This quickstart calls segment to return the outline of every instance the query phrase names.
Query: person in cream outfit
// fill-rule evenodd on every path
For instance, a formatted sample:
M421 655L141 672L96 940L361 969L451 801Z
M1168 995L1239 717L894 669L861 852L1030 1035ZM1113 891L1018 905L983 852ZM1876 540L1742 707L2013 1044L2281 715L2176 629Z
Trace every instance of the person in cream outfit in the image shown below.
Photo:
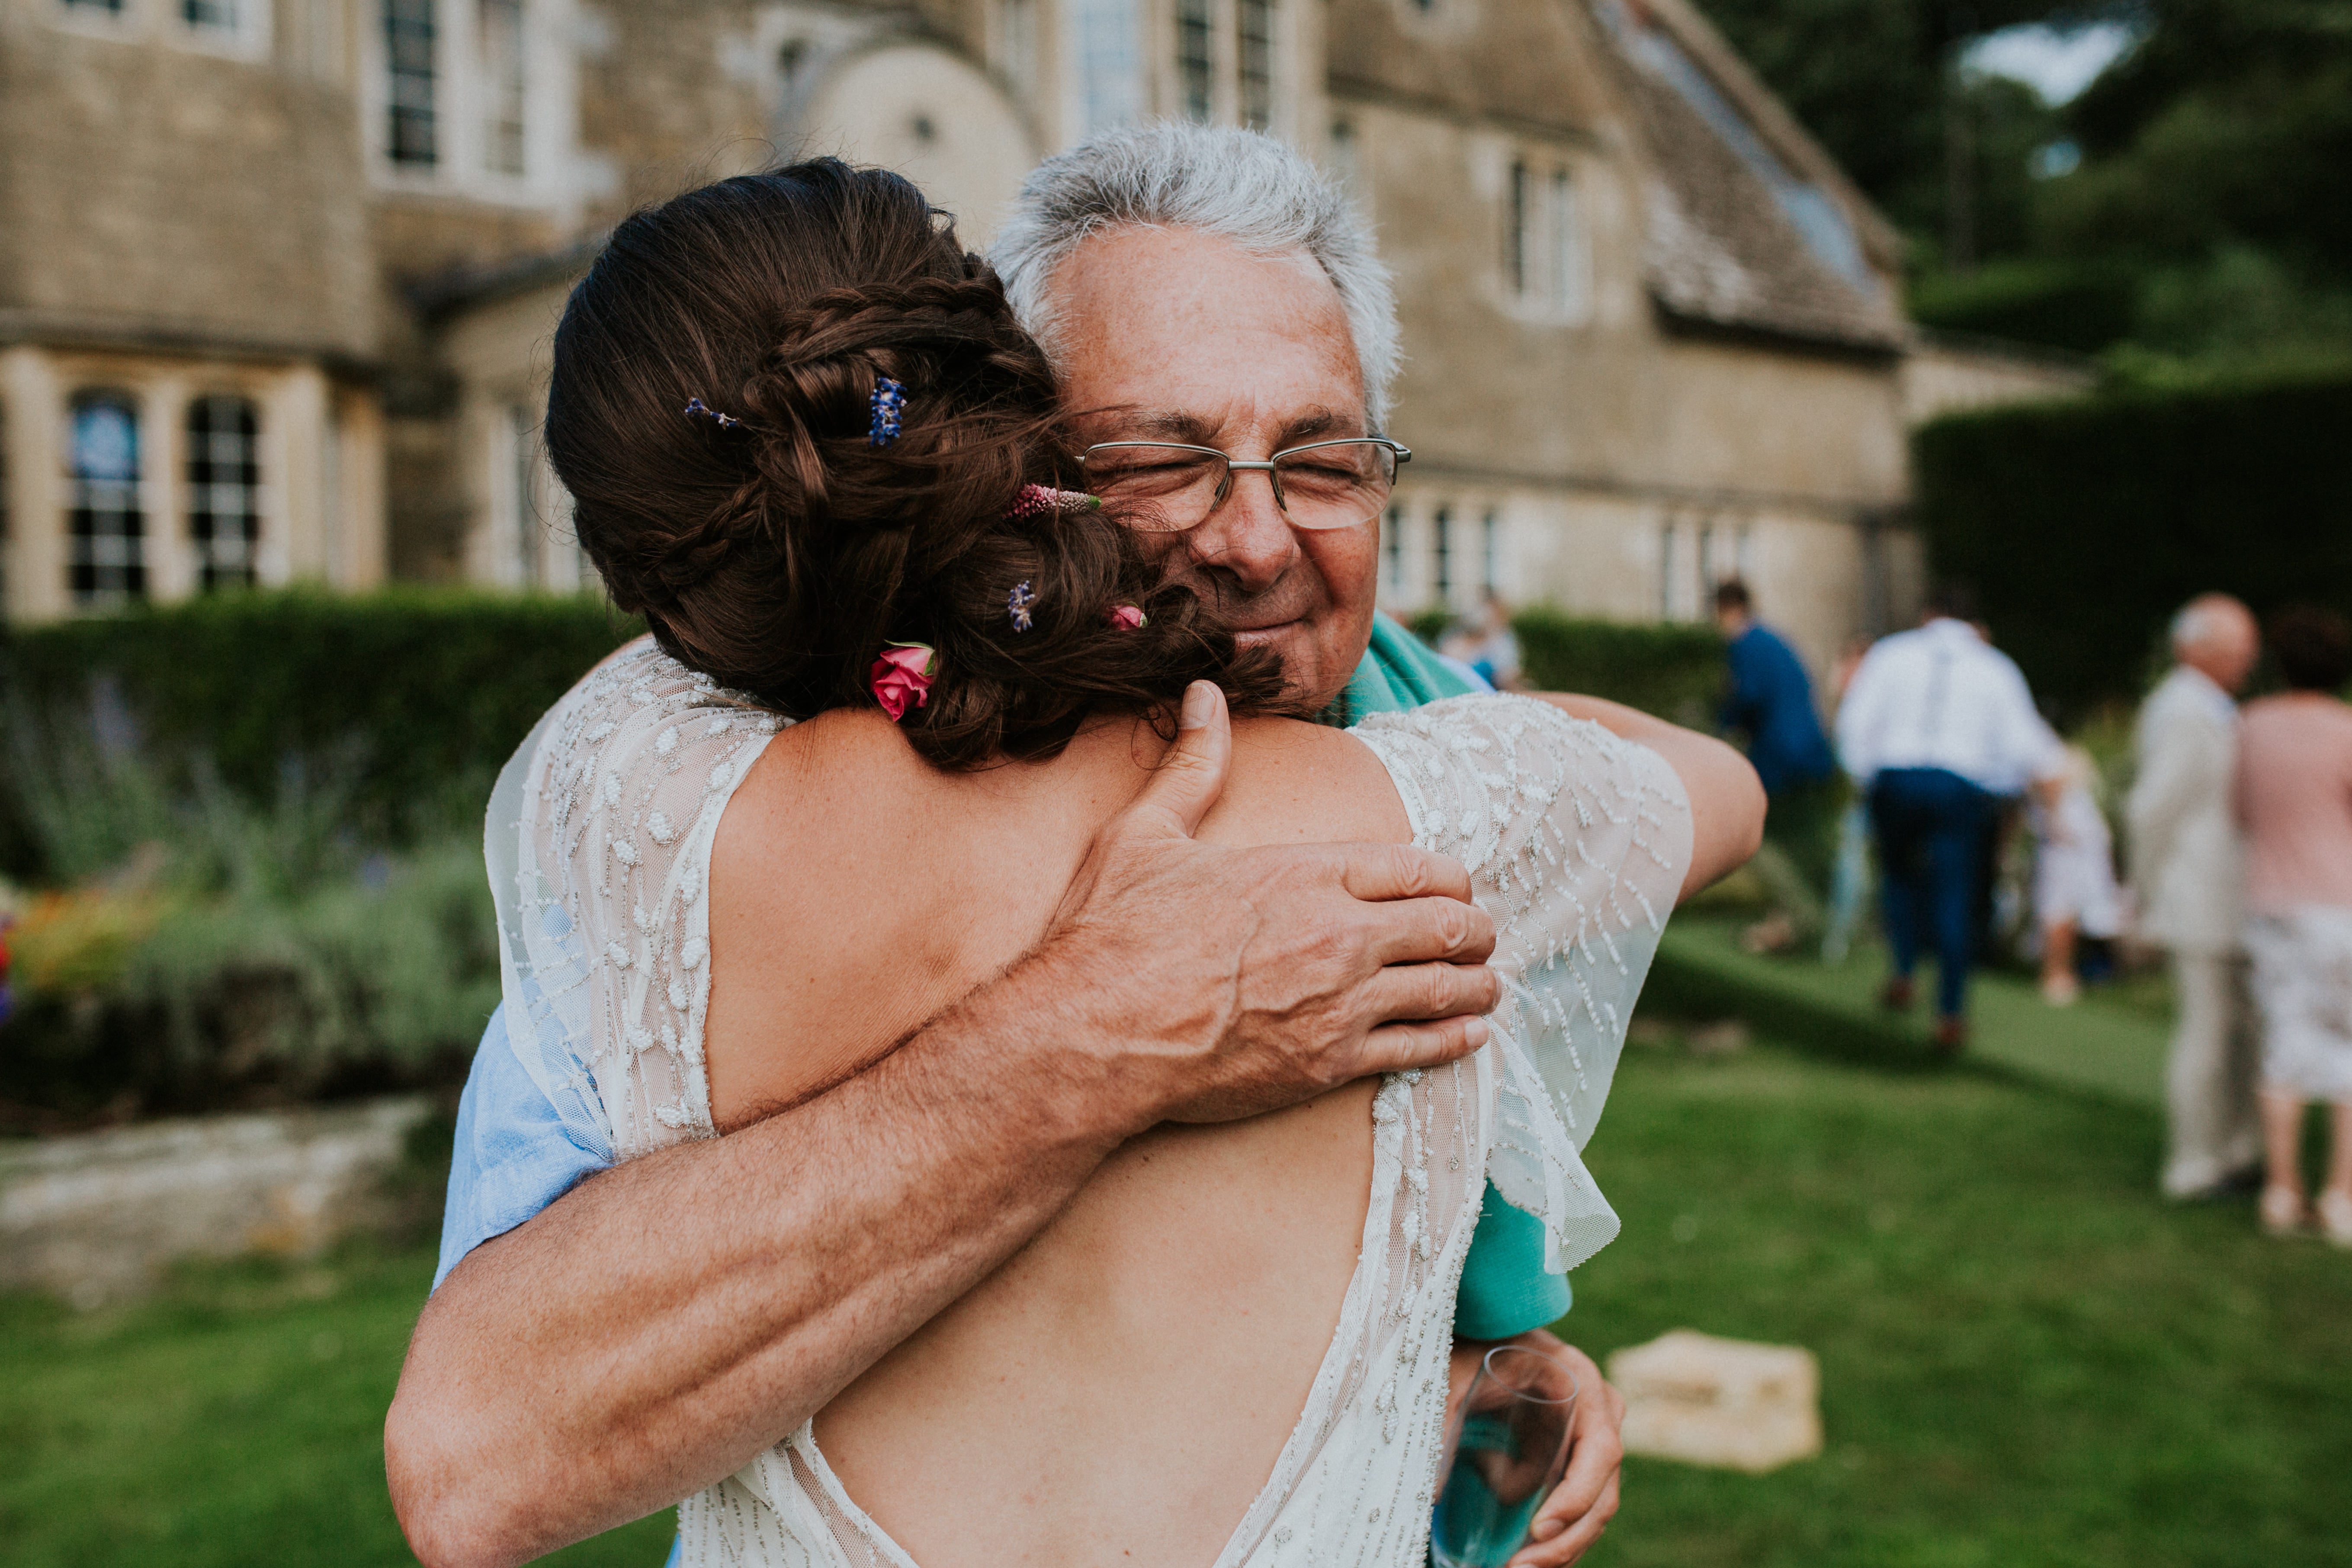
M2232 695L2243 685L2259 654L2258 630L2250 611L2235 598L2215 593L2194 599L2177 615L2170 633L2176 665L2142 707L2137 731L2137 777L2126 804L2140 933L2170 952L2179 1011L2167 1078L2171 1141L2161 1184L2167 1196L2185 1200L2221 1195L2251 1181L2261 1153L2255 1097L2256 1056L2241 934L2244 854L2231 807L2238 747L2238 715Z

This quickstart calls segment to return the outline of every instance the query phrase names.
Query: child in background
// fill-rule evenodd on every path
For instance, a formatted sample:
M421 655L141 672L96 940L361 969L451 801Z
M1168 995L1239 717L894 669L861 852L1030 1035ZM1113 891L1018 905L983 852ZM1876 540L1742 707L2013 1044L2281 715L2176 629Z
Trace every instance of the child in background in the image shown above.
M2110 939L2119 931L2121 900L2114 870L2110 831L2097 801L2098 776L2094 760L2082 747L2069 744L2063 774L2033 788L2031 799L2032 824L2038 842L2033 882L2035 912L2042 937L2042 994L2051 1005L2071 1005L2080 994L2075 967L2076 938Z

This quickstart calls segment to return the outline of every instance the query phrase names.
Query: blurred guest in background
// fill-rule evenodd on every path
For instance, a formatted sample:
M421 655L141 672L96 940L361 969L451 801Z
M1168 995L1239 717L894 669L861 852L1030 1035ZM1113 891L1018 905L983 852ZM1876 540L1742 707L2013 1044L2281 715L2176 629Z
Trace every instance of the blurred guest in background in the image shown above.
M1520 650L1512 626L1509 606L1491 587L1484 591L1480 610L1475 618L1466 619L1448 633L1442 646L1442 652L1469 668L1491 689L1498 690L1520 690Z
M2297 1232L2308 1225L2299 1160L2305 1102L2325 1100L2335 1108L2332 1159L2317 1206L2319 1221L2331 1241L2352 1247L2352 710L2338 697L2352 671L2352 625L2334 611L2304 608L2283 611L2270 626L2270 646L2288 691L2251 703L2244 713L2236 769L2236 805L2246 835L2245 934L2262 1018L2261 1106L2268 1169L2260 1208L2264 1227L2277 1235Z
M1821 954L1826 962L1842 963L1848 953L1870 895L1869 816L1865 801L1851 796L1838 819L1836 849L1832 873L1827 924ZM1872 643L1866 637L1850 639L1841 650L1831 676L1832 709L1840 708Z
M2037 843L2033 886L2034 910L2042 942L2041 989L2044 999L2054 1005L2071 1005L2080 994L2076 965L2077 938L2113 939L2120 928L2121 902L2113 866L2111 835L2095 794L2099 775L2093 759L2082 747L2065 746L2060 773L2035 787L2030 808Z
M1883 879L1883 910L1894 970L1882 999L1890 1008L1908 1009L1914 998L1914 972L1924 936L1934 943L1938 971L1936 1046L1948 1055L1966 1045L1966 982L1975 946L1976 911L1986 850L2004 802L2021 796L2032 782L2055 776L2061 766L2061 744L2034 708L2027 684L2013 662L1989 645L1975 625L1974 596L1961 584L1945 583L1930 593L1921 626L1876 643L1857 669L1837 718L1838 746L1845 766L1868 800Z
M1837 852L1837 820L1843 795L1836 779L1836 760L1822 727L1811 679L1789 642L1757 619L1746 583L1735 577L1717 585L1714 599L1717 622L1727 642L1727 679L1718 722L1746 743L1748 755L1767 792L1766 851L1756 863L1780 907L1769 938L1751 931L1750 946L1782 947L1795 939L1800 925L1817 934L1822 923L1822 905Z
M2233 700L2259 657L2254 618L2240 601L2218 593L2195 598L2178 614L2170 630L2176 666L2140 710L2137 733L2137 775L2126 807L2141 937L2169 950L2179 1011L2168 1076L2170 1141L2161 1189L2171 1197L2196 1200L2250 1187L2259 1150L2254 1098L2255 1056L2242 944L2242 847L2229 804L2240 739Z
M1723 726L1747 739L1748 757L1777 811L1781 796L1791 787L1831 780L1837 764L1820 722L1811 679L1790 645L1755 617L1750 591L1736 577L1720 584L1715 591L1716 620L1726 639L1729 679L1720 716Z

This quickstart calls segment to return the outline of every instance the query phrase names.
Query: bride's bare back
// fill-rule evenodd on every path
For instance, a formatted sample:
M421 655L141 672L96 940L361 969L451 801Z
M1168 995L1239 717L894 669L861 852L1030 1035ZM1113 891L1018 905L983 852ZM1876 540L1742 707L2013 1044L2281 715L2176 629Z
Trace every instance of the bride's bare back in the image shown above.
M1372 1170L1370 1081L1276 1114L1217 1126L1163 1127L1126 1144L1029 1247L845 1389L816 1420L816 1438L852 1498L924 1568L1063 1563L1208 1564L1261 1489L1307 1398L1357 1261ZM706 1037L713 1121L726 1131L840 1080L1021 955L1041 937L1092 836L1141 785L1164 747L1148 728L1121 719L1090 728L1057 760L959 774L929 769L879 713L842 710L788 730L771 742L726 809L710 859L711 988ZM1225 792L1198 837L1234 844L1412 839L1410 822L1384 768L1354 738L1299 722L1241 721Z

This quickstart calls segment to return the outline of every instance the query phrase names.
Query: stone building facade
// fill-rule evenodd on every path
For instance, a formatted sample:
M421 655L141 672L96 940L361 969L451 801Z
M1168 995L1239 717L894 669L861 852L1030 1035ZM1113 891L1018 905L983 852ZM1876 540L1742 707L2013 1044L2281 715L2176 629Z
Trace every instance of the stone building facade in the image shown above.
M1700 616L1710 583L1738 571L1815 661L1905 612L1917 584L1916 552L1903 526L1906 427L1940 400L2066 390L2071 372L2002 360L1928 374L1898 309L1895 237L1684 0L914 0L913 4L660 0L0 0L0 489L6 614L34 620L251 582L366 586L390 576L568 590L587 579L535 438L554 315L602 233L631 208L698 182L820 150L902 169L983 243L1035 159L1116 122L1167 114L1265 127L1331 168L1377 224L1400 286L1407 356L1392 434L1415 448L1384 535L1382 599L1398 610L1473 605L1483 591L1625 619Z

